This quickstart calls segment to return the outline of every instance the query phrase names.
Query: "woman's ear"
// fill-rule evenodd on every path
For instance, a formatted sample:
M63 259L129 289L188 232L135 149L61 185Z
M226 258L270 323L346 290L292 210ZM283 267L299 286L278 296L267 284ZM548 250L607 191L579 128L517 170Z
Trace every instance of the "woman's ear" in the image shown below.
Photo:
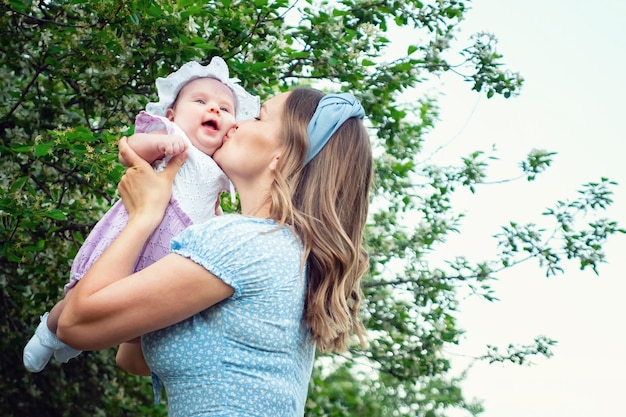
M168 120L172 121L174 120L175 112L173 108L168 108L166 111L165 115Z
M281 154L276 154L272 159L269 166L270 171L275 171L280 160L281 156Z

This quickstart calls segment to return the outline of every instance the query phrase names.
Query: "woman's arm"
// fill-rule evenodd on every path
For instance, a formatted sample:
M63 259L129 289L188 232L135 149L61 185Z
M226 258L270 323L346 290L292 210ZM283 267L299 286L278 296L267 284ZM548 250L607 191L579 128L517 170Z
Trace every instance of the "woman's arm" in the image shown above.
M68 295L66 307L60 317L57 333L60 339L73 347L83 350L97 350L111 347L145 334L179 322L211 306L233 294L233 289L195 262L176 254L171 254L142 270L131 275L126 272L122 274L115 264L120 264L119 258L127 256L124 252L126 240L121 234Z
M120 152L131 165L120 182L119 190L129 215L128 223L117 238L94 264L66 298L66 306L59 319L57 334L61 340L78 349L91 350L112 347L147 333L181 321L233 294L233 289L197 263L176 254L171 254L141 271L131 275L137 258L149 236L160 222L171 195L171 185L178 168L182 165L184 158L174 157L162 173L155 173L150 166L128 147L124 138L120 142Z

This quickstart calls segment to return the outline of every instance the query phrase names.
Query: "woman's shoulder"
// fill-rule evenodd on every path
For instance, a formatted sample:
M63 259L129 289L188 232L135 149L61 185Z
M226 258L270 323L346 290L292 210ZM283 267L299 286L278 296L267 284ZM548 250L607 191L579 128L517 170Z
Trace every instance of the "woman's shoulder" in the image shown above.
M279 228L277 222L273 220L252 217L236 214L224 214L212 218L202 223L191 225L185 232L189 235L201 235L208 236L221 235L225 238L249 234L256 235L260 233L264 233L281 230L285 228Z
M293 268L295 275L299 276L301 249L298 241L288 228L279 226L274 220L255 218L232 214L225 214L211 219L203 223L190 226L172 239L171 246L173 252L193 260L203 266L226 282L234 282L236 270L241 272L241 268L265 268L269 265L277 262L283 270Z
M276 228L278 225L276 221L268 219L246 216L240 214L230 213L217 216L199 225L207 228L216 227L216 228L223 227L241 227L265 229L266 228Z
M284 246L285 244L298 246L296 237L288 227L279 227L276 220L252 217L236 214L224 214L210 219L205 222L191 226L179 234L175 239L178 243L203 242L203 245L234 246L241 247L253 245L262 245L266 248L273 244Z

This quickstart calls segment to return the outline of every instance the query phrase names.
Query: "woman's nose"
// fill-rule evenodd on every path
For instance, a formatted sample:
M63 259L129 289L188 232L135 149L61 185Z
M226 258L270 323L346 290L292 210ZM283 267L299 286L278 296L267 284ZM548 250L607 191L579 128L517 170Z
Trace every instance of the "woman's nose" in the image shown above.
M234 126L229 129L226 136L229 137L235 132L236 132L239 126L237 125L239 124L235 124Z

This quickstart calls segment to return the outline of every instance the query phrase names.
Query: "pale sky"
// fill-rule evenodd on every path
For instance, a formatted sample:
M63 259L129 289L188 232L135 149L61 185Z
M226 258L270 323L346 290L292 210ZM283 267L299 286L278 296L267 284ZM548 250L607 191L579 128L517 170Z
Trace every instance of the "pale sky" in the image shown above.
M574 199L581 184L607 177L621 183L615 190L615 204L606 214L626 227L626 85L623 74L626 70L626 0L526 0L474 0L463 26L465 35L481 31L493 32L499 40L498 48L509 68L520 72L526 80L520 96L509 100L480 98L460 81L445 81L441 101L441 122L427 140L430 146L449 142L443 157L452 157L496 145L500 159L490 171L495 179L509 176L512 168L534 147L558 152L551 168L534 183L480 188L475 196L463 195L456 204L466 208L467 214L459 236L452 238L443 255L463 254L481 259L496 250L491 236L509 220L541 222L540 212L558 200ZM626 237L619 235L605 247L610 264L600 265L598 277L590 271L579 272L576 264L568 264L565 275L547 278L533 263L500 275L500 281L494 286L501 301L493 303L469 301L462 305L459 322L468 331L460 347L452 352L460 372L464 361L462 355L482 355L486 344L495 344L504 349L510 343L530 343L535 336L545 335L558 341L553 357L546 360L538 358L534 366L498 365L474 365L465 384L465 395L483 399L486 410L482 417L609 417L626 415L626 339L623 322L626 317Z

